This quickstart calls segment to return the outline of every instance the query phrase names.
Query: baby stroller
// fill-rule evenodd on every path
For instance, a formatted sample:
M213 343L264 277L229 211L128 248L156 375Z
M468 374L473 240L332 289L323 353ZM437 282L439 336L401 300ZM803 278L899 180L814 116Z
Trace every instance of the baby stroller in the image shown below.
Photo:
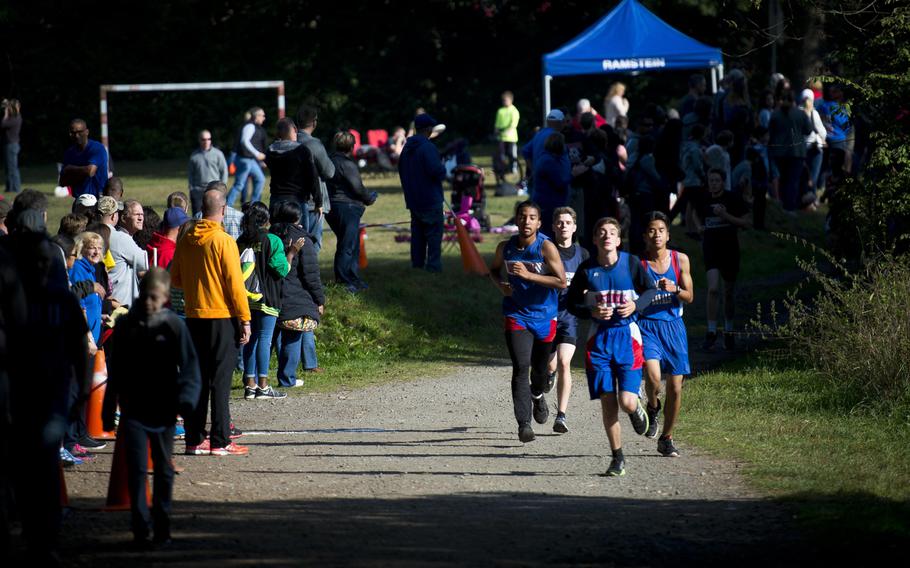
M476 165L467 164L455 166L452 177L452 184L451 203L458 217L471 217L467 220L469 232L473 221L477 224L476 230L489 231L491 226L490 217L485 211L484 170Z

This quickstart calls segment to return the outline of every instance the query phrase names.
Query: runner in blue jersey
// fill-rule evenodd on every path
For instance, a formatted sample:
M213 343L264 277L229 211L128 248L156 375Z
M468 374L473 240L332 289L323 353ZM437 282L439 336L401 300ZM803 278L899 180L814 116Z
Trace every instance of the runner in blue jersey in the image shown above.
M633 428L637 434L645 434L648 428L648 417L640 401L643 358L641 336L636 321L636 313L649 305L658 291L637 257L619 250L621 229L619 222L612 218L604 218L595 223L594 240L598 252L597 256L582 263L576 272L568 292L567 307L571 313L581 318L594 320L586 347L586 371L591 399L600 399L605 430L612 450L612 458L606 476L622 476L625 472L618 413L620 408L629 415Z
M667 457L677 457L679 453L672 440L672 431L680 411L683 376L690 373L687 333L682 317L684 303L691 303L694 298L694 289L690 271L690 263L687 255L666 248L670 238L668 217L661 212L652 212L647 216L644 236L646 251L642 264L657 287L658 293L651 303L641 314L638 323L642 335L646 374L647 411L649 419L649 428L645 436L656 438L659 426L661 378L662 373L667 375L666 395L663 430L657 445L658 452Z
M513 367L511 384L514 412L518 425L518 438L525 443L534 440L535 435L531 426L532 408L534 420L540 424L546 423L549 413L544 393L547 381L547 368L553 340L556 334L557 290L566 288L566 278L556 245L538 232L541 225L540 207L533 202L525 201L517 205L515 216L518 234L499 244L491 268L491 278L504 295L502 308L505 319L505 337ZM507 281L501 281L501 269L506 267Z
M577 318L566 310L567 290L560 290L559 295L559 309L557 319L557 328L549 364L548 386L547 393L558 376L557 391L557 415L552 429L557 433L568 433L566 412L572 386L571 362L576 349L578 333ZM556 208L553 217L553 236L565 271L567 284L570 285L575 272L581 263L589 258L589 252L574 241L577 225L577 214L571 207Z

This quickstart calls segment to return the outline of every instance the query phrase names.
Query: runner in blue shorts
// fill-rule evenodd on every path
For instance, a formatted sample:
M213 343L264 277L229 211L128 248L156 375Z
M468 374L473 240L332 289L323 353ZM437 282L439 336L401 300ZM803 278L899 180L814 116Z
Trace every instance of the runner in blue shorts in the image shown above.
M682 319L684 303L691 303L694 298L694 289L690 271L690 263L687 255L666 248L670 238L669 221L662 212L652 212L647 216L645 234L646 252L641 264L658 287L658 293L649 306L642 312L638 322L642 334L646 373L647 411L649 418L649 428L645 436L655 438L659 427L661 374L667 375L667 384L663 431L658 441L657 451L667 457L678 457L679 453L672 439L672 431L680 411L683 376L690 373L686 328Z
M596 223L594 229L594 242L598 250L597 257L584 262L576 272L568 292L567 307L577 317L594 320L586 347L586 370L591 400L600 398L603 415L603 422L612 452L612 459L606 475L621 476L625 473L618 413L620 408L629 415L633 428L637 434L645 434L648 428L648 417L640 401L640 393L643 359L641 336L636 322L636 313L650 304L658 291L636 256L619 251L621 227L614 218L603 218Z
M535 435L531 426L532 408L534 421L545 424L550 414L544 394L546 387L551 344L556 334L556 318L558 309L557 290L566 288L566 278L557 248L548 238L538 233L541 223L539 206L532 202L526 201L517 205L515 216L518 234L499 244L491 267L491 278L504 295L502 309L505 320L505 337L513 367L511 386L515 418L518 423L518 438L525 443L534 440ZM507 281L501 281L502 267L506 267Z
M572 387L571 362L576 350L578 331L577 317L568 312L566 305L567 291L562 289L559 293L559 310L557 318L557 329L549 364L548 386L551 388L558 375L557 390L557 415L553 427L554 432L562 434L568 432L566 413ZM589 252L574 241L577 225L577 214L571 207L561 207L554 210L553 223L553 235L565 272L567 282L570 286L573 277L580 264L589 258Z

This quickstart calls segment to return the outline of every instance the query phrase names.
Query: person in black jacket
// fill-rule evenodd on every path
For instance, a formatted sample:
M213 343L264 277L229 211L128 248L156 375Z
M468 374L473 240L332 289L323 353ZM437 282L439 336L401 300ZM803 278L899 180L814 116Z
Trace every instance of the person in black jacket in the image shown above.
M307 146L297 141L297 127L291 118L281 118L277 124L278 139L269 146L266 155L265 161L270 171L270 210L274 211L280 202L293 201L303 205L312 199L318 212L323 211L322 194L320 189L318 172L311 152Z
M354 139L350 132L342 131L335 134L333 141L336 150L330 157L335 167L335 175L327 184L332 209L327 216L327 221L338 239L334 259L334 271L336 282L345 286L349 292L354 293L369 287L360 277L358 271L360 248L359 236L360 220L367 206L372 205L377 197L376 192L369 192L364 186L357 165L352 158Z
M170 275L163 269L153 266L140 283L140 295L128 314L118 322L111 340L114 346L108 362L109 374L102 410L103 424L106 430L114 430L116 409L119 403L121 414L118 439L125 443L134 540L139 544L146 544L151 524L154 529L154 540L160 543L170 540L170 515L174 476L172 457L176 419L178 414L188 416L193 412L201 390L201 375L196 352L185 323L174 313L163 308L169 297ZM151 451L154 470L153 510L150 515L145 492L148 462L148 447Z
M296 377L296 371L302 356L304 372L319 372L314 332L324 311L325 297L320 277L317 251L311 236L307 234L301 223L303 208L298 203L289 201L280 204L273 212L271 234L279 236L287 249L299 239L304 239L305 243L298 254L290 263L290 269L283 282L281 309L277 323L278 339L278 383L284 387L298 387L303 385L303 380Z

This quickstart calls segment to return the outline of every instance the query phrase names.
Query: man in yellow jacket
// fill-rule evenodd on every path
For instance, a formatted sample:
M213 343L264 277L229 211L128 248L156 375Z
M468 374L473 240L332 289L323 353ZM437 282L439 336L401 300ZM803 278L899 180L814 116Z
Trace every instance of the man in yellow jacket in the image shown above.
M214 189L203 193L202 219L193 223L178 241L170 269L173 286L182 288L185 300L186 324L198 355L202 380L202 388L198 405L192 415L184 417L186 433L186 455L243 455L248 453L248 448L231 442L229 400L233 369L238 353L239 346L249 341L251 316L241 269L237 244L225 231L222 224L226 206L226 198L224 192ZM210 397L211 401L211 424L210 439L205 438L205 427Z
M516 173L518 164L517 157L517 151L518 133L517 128L520 118L519 110L513 105L514 97L512 91L506 91L501 94L502 107L498 109L495 119L494 128L496 139L499 143L498 158L494 167L497 183L504 181L504 177L507 172Z

